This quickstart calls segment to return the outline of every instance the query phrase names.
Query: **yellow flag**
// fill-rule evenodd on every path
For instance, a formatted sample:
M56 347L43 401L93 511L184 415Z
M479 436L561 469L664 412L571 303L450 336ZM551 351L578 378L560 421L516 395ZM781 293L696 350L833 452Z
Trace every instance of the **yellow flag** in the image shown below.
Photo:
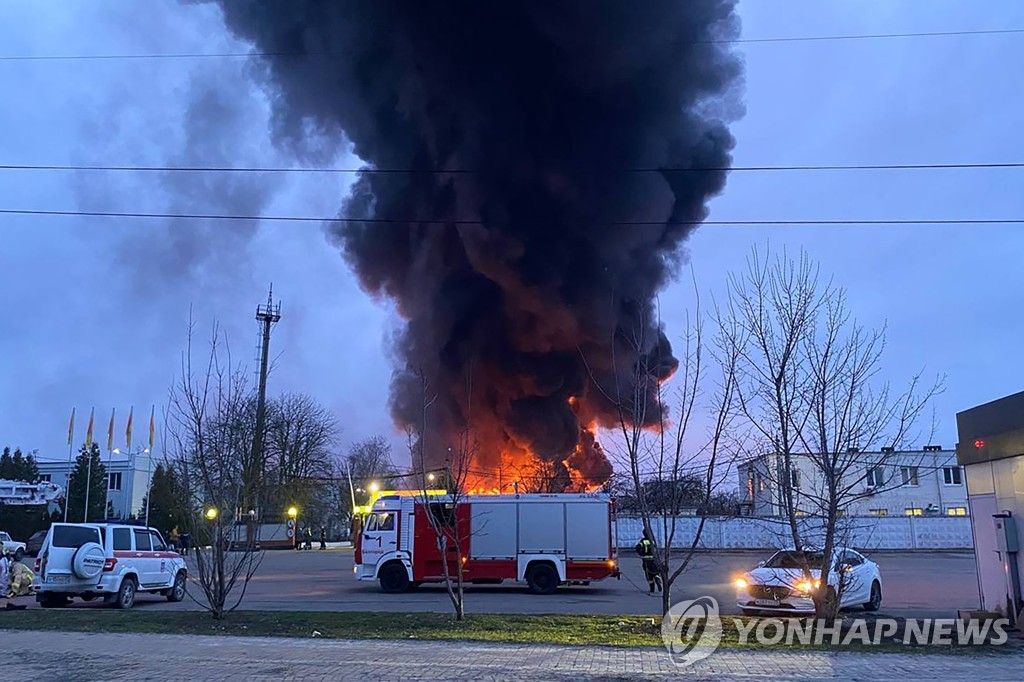
M108 428L108 451L112 451L113 447L114 420L116 408L113 408Z
M130 451L132 443L133 412L133 405L130 409L130 413L128 419L126 429L126 444L129 451Z
M149 446L151 453L153 448L154 443L155 427L155 404L151 410L151 417L149 425Z
M73 443L73 435L75 419L75 408L73 407L69 423L68 432L68 444L70 447Z
M93 434L94 412L94 408L91 408L89 422L87 430L86 439L86 444L87 450L91 448L93 441Z

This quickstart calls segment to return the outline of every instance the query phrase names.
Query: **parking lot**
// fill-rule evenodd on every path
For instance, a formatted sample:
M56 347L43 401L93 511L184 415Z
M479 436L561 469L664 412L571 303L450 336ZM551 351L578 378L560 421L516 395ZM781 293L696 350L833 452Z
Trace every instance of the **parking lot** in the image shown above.
M364 611L444 611L451 608L442 585L426 585L406 594L383 594L376 583L357 582L353 576L353 556L350 549L333 549L325 551L268 551L257 574L250 583L241 608L257 610ZM978 606L976 571L972 552L940 552L934 553L880 553L869 556L880 565L884 586L882 614L907 617L953 617L958 609ZM525 587L513 583L497 586L467 586L466 611L500 613L536 613L645 614L659 612L661 601L648 595L639 560L630 552L621 558L623 577L580 587L561 588L554 596L532 595ZM768 553L732 551L698 555L691 566L677 582L673 594L675 601L707 595L717 598L723 613L737 613L732 584L733 578L766 557ZM140 595L135 609L200 609L191 598L174 605L159 597ZM99 602L85 604L77 600L72 608L109 608ZM198 596L200 591L193 585L189 589Z

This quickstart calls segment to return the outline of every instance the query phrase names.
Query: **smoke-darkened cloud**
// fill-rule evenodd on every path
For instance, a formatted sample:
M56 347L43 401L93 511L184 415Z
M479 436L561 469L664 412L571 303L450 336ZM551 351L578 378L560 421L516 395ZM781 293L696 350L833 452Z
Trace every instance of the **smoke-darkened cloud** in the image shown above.
M397 362L392 387L392 412L399 426L417 426L422 403L421 372L438 398L431 409L428 442L435 457L467 427L483 445L475 466L488 472L530 457L593 483L607 478L611 468L589 433L593 425L613 422L615 396L633 395L637 362L648 368L637 389L646 395L676 367L670 344L651 313L651 301L679 265L683 242L707 212L706 201L724 188L725 172L626 172L638 168L727 167L733 140L716 104L735 98L742 66L725 41L739 33L734 0L569 0L424 2L416 0L247 2L219 0L229 29L268 56L262 77L273 104L272 126L277 141L305 158L328 157L347 143L372 169L473 170L469 173L363 173L342 208L343 215L360 220L329 230L368 292L394 300L407 325L395 344Z

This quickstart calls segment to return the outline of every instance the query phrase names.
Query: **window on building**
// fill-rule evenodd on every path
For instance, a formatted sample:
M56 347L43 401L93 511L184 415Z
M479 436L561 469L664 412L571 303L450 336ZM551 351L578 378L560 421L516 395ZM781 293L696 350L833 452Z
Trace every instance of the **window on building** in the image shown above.
M958 466L948 466L943 468L943 476L945 485L962 485L962 469Z
M748 499L753 499L755 490L755 485L754 476L753 472L748 472L747 481L747 487Z
M916 508L905 508L905 515L910 516L923 516L923 509L915 507Z
M903 485L910 486L919 486L919 468L916 466L905 466L901 468L902 479Z
M967 508L962 506L957 507L948 507L946 511L948 516L967 516Z
M866 485L869 487L879 487L884 485L884 467L878 466L867 468Z
M760 492L764 492L766 488L766 485L763 477L759 475L757 478L758 480L758 489Z
M38 476L39 482L44 483L49 483L53 480L52 479L50 474L41 474Z
M888 516L888 509L884 508L876 508L874 509L869 509L869 516Z
M801 487L801 472L797 469L791 467L790 474L790 480L792 488L797 489Z
M113 472L109 474L108 489L117 491L121 490L122 486L122 472Z

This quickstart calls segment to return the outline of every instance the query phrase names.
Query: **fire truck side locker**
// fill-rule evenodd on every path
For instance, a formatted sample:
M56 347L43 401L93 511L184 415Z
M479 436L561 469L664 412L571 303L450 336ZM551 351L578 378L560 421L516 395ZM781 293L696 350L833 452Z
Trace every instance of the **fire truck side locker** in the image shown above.
M471 506L471 523L470 550L469 555L471 560L514 560L518 553L517 543L518 531L518 522L517 505L513 502L484 502L474 501Z

